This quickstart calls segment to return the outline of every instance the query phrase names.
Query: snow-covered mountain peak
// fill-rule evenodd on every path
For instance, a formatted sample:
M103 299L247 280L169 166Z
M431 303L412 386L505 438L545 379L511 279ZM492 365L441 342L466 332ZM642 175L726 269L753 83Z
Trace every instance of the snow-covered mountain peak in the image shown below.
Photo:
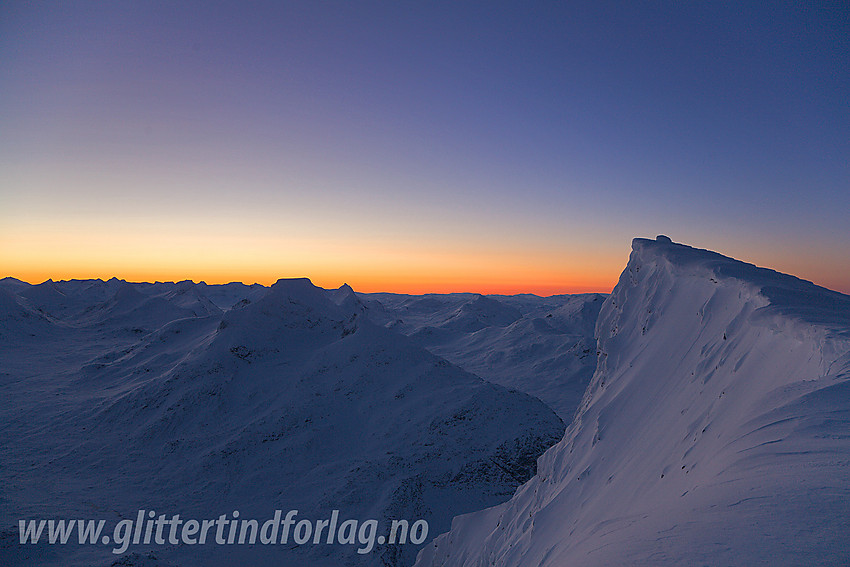
M845 506L850 497L850 444L847 437L850 372L849 297L787 275L660 238L655 240L635 239L627 267L596 321L598 365L580 406L562 441L538 459L538 473L502 506L455 519L452 530L421 552L418 566L538 566L648 564L847 564L850 556L844 540L850 525Z
M314 285L308 278L298 278L296 279L280 279L268 289L267 293L245 308L246 312L257 311L280 315L288 313L292 316L300 317L311 314L336 319L345 319L345 312L332 301L328 291Z
M516 308L489 297L478 294L460 305L457 309L440 327L444 329L468 332L473 332L488 326L506 327L522 317L521 312Z
M270 287L268 293L258 302L264 302L268 303L281 301L309 306L317 309L328 308L332 303L325 290L314 285L309 278L292 278L290 279L279 279Z
M850 296L830 290L793 276L731 258L712 251L695 248L660 237L655 240L636 238L633 242L629 263L621 278L634 279L636 274L645 266L663 266L678 277L688 276L707 280L715 286L725 282L738 287L740 292L759 296L764 304L757 316L767 325L793 325L795 321L810 325L829 328L830 332L848 336L847 331L850 326Z
M344 284L336 290L330 290L327 292L332 301L346 311L360 314L364 314L368 309L364 302L360 299L352 288L348 284Z

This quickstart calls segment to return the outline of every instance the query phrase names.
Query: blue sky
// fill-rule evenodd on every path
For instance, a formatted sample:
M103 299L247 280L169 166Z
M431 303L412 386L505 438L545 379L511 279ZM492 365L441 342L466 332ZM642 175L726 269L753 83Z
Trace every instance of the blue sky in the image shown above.
M0 257L13 277L108 277L273 280L277 277L306 275L327 286L347 282L364 290L498 290L551 292L611 288L624 264L630 238L660 233L850 292L850 104L850 13L845 6L706 2L395 3L391 2L159 3L11 2L0 8Z

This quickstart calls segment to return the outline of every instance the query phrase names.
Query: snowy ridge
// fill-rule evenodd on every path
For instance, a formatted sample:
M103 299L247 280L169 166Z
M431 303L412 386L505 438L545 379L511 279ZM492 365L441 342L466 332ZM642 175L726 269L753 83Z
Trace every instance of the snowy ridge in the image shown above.
M471 566L659 565L850 564L850 434L850 298L801 280L659 238L655 241L635 239L629 263L598 317L598 366L575 419L561 441L538 460L538 473L505 504L455 519L449 532L421 551L417 566Z

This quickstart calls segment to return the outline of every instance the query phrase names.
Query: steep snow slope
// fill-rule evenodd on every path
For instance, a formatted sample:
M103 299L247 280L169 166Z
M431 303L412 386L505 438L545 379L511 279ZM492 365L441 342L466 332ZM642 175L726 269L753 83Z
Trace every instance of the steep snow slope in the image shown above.
M506 296L486 296L471 294L431 294L423 296L410 296L390 294L366 294L364 303L367 316L409 336L432 352L492 382L525 392L539 398L552 408L567 422L572 418L595 368L595 348L594 327L604 296L597 294L566 295L547 297L528 295Z
M113 521L134 517L139 508L204 519L240 510L242 517L265 519L276 510L299 509L299 518L322 519L338 508L343 518L428 520L432 536L447 529L452 516L502 501L534 473L536 457L561 436L565 424L539 400L486 382L425 351L408 338L363 319L348 289L332 295L304 280L281 280L254 302L241 302L223 314L189 283L144 285L119 282L113 296L56 322L26 306L23 298L0 288L0 320L14 331L20 321L34 319L40 333L18 337L20 342L0 344L0 357L4 362L0 385L0 487L0 564L110 565L116 558L106 546L21 547L16 540L18 518L102 518ZM357 555L354 546L219 546L154 546L155 555L173 565L397 565L413 563L416 546L382 546L370 555ZM44 286L56 306L91 286ZM122 564L145 564L144 556L126 555Z
M850 565L850 341L850 298L801 280L659 238L655 241L635 239L629 263L612 295L605 302L598 321L599 364L578 413L561 442L541 456L537 474L504 505L454 519L452 530L421 551L417 566L772 565Z

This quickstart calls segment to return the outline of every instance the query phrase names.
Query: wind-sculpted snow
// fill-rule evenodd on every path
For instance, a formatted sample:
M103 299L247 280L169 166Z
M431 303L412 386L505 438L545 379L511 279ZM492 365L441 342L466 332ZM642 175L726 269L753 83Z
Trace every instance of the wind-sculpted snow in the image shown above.
M299 511L299 518L322 519L338 508L344 518L427 519L432 536L447 529L452 516L504 501L536 471L536 458L562 436L564 423L538 399L487 382L426 351L407 337L368 321L352 293L329 293L304 280L284 280L222 312L193 284L131 284L119 281L53 282L39 288L4 280L0 286L0 331L16 340L1 343L0 468L0 564L109 565L116 559L109 547L76 545L23 547L17 541L18 518L133 518L139 509L211 519L238 509L243 517L268 518L277 509ZM167 565L404 565L413 563L417 546L381 546L365 556L344 545L266 546L154 546L153 553ZM126 565L146 564L149 549L140 548L118 558ZM217 293L224 304L252 288L230 285Z
M417 566L763 565L850 565L850 379L850 298L801 280L660 238L656 241L635 239L629 263L598 319L598 366L578 412L562 440L539 459L537 474L503 505L454 519L452 531L437 538L419 554Z

